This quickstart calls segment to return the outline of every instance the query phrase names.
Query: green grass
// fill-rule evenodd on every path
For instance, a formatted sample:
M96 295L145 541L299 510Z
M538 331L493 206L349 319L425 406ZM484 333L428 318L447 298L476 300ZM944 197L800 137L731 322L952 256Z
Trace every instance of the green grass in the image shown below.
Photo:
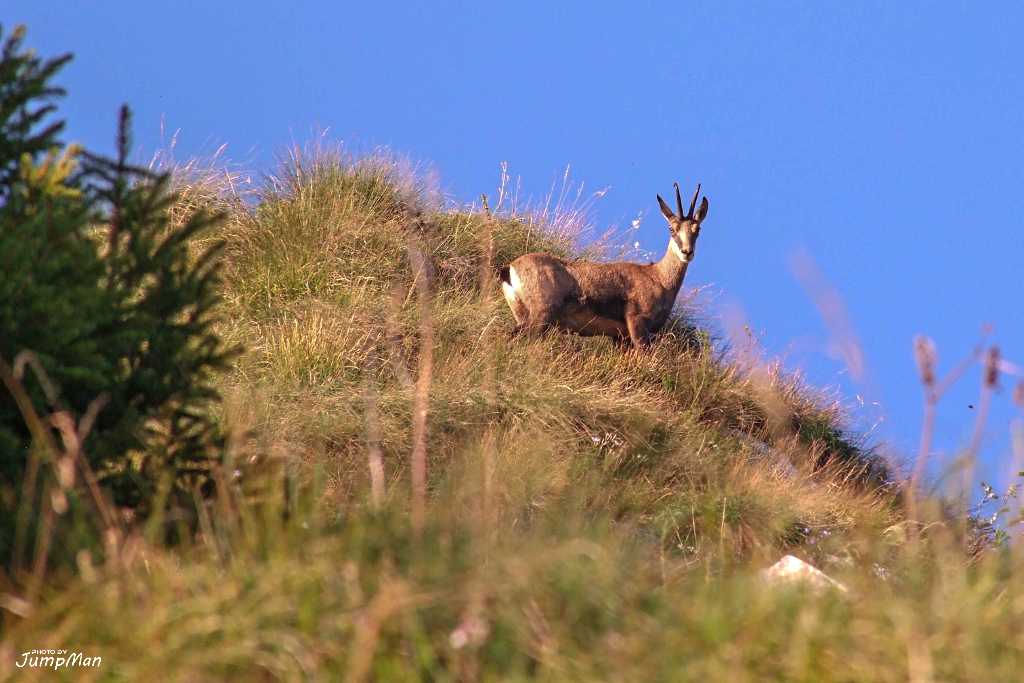
M12 666L26 649L57 648L103 655L99 676L127 680L304 680L359 679L868 680L1013 678L1022 662L1022 577L1017 556L1002 549L971 557L964 525L948 519L939 503L920 501L923 531L905 521L892 470L858 436L839 404L774 367L745 371L731 363L692 299L681 300L677 317L646 354L624 353L610 341L552 334L533 340L513 336L514 321L496 287L497 269L529 250L595 258L622 253L614 240L595 239L581 211L488 213L443 202L404 162L383 152L357 158L335 148L292 153L266 172L258 190L241 192L237 173L182 167L183 206L214 205L231 214L217 238L227 240L222 335L248 349L221 382L224 421L233 435L223 476L194 541L168 550L131 533L125 547L57 577L31 618L9 622L0 645L0 673L34 674ZM420 302L409 265L410 244L430 256L434 361L428 413L428 505L424 536L418 541L409 520L412 399L409 389L423 341ZM789 552L806 559L849 586L849 594L767 587L757 573ZM386 498L381 510L370 505L368 456L378 443L385 467ZM401 205L420 209L423 229L407 234Z

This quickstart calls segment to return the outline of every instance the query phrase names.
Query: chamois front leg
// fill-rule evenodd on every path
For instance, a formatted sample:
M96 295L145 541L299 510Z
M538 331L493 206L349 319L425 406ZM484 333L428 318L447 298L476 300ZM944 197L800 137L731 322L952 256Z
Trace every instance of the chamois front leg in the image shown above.
M629 339L635 349L640 350L644 350L649 347L650 337L650 332L648 328L646 317L635 313L627 313L626 318L626 322L629 333Z

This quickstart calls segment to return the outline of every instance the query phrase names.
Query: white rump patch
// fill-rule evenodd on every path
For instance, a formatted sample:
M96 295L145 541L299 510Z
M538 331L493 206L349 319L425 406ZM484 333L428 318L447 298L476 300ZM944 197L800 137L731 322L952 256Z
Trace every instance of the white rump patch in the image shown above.
M502 284L503 291L506 298L510 305L515 301L517 292L520 288L521 283L513 267L509 267L509 278L510 282Z

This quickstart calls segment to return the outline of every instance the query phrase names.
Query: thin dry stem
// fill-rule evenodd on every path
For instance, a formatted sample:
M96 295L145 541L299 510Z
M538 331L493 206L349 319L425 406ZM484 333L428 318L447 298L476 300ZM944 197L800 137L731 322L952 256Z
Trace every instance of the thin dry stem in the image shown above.
M937 353L933 340L920 335L914 339L914 352L924 390L924 412L920 446L914 471L908 489L908 516L911 521L916 521L916 497L930 457L935 425L935 416L937 405L945 393L980 356L980 349L977 349L960 362L945 378L939 381L937 374Z
M52 537L54 517L56 513L55 506L51 501L47 501L44 496L42 507L43 507L42 522L38 531L36 545L36 552L33 564L32 577L27 590L26 599L28 603L34 605L37 599L42 586Z
M427 269L428 263L420 244L419 233L421 226L418 215L407 209L406 228L408 243L408 252L418 296L418 304L420 308L420 328L418 376L416 380L413 407L412 496L412 519L413 535L417 542L421 542L425 520L427 463L427 422L429 406L429 397L433 373L434 357L433 303Z
M965 508L970 505L970 494L975 472L977 459L981 446L991 404L992 395L998 381L999 349L993 345L986 354L982 379L980 399L970 446L966 456L963 477L963 500Z
M365 370L365 385L366 419L368 451L368 464L371 481L371 502L374 508L381 509L385 500L385 471L381 444L378 395L376 389L376 370L377 364L375 354L371 351L368 358Z
M400 282L394 282L391 305L388 311L387 325L388 331L386 342L393 370L404 390L411 395L415 392L415 383L405 361L401 347L401 330L398 320L398 314L407 295L405 287Z
M1015 481L1021 476L1021 472L1024 467L1024 419L1018 417L1011 421L1010 427L1012 456L1011 469L1008 477L1009 481ZM1011 520L1018 518L1021 512L1022 502L1020 494L1012 498L1009 512Z
M23 488L23 495L19 508L11 561L11 574L16 576L21 565L26 539L28 524L28 514L33 502L42 451L52 454L57 450L50 434L36 412L27 393L13 370L4 359L0 358L0 378L14 398L35 442L30 449Z

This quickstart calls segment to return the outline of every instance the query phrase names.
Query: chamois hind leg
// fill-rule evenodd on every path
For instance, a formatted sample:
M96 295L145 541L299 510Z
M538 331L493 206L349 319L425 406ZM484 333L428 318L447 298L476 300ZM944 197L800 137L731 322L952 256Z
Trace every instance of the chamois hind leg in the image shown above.
M556 323L558 315L558 309L541 301L531 301L520 298L516 300L512 306L514 315L518 323L516 335L524 335L530 337L538 336L546 331Z
M519 333L532 337L539 336L552 327L556 322L558 315L558 311L552 307L543 306L532 309L528 309L526 314L520 322L519 329Z
M529 336L534 336L543 332L554 323L555 313L547 309L542 305L538 305L525 299L521 295L517 297L514 290L510 291L510 287L506 284L505 296L510 308L517 323L514 336L524 335Z
M531 310L525 301L506 294L506 298L511 309L517 324L512 336L519 336L523 334L530 334L535 326L531 321L535 318L531 314Z

